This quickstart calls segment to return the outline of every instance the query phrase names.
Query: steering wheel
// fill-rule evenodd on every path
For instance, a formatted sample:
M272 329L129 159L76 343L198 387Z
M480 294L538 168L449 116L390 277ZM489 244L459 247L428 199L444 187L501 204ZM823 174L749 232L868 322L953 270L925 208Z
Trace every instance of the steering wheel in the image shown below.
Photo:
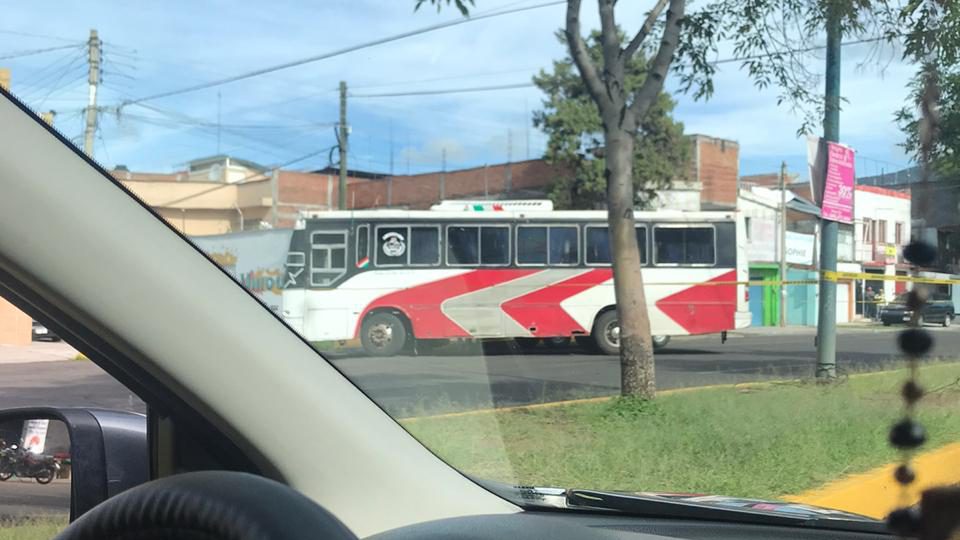
M72 523L57 536L54 540L154 540L172 538L194 540L357 540L356 536L331 514L310 499L284 484L251 474L225 471L204 471L181 474L152 481L128 490L103 502Z

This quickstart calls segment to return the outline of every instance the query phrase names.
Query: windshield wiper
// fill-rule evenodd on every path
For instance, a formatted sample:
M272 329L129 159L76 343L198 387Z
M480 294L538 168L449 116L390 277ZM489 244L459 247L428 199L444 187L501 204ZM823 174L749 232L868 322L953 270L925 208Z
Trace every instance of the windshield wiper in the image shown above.
M843 512L786 503L767 503L756 501L751 502L772 507L782 504L783 511L772 511L732 505L739 500L708 497L686 496L667 496L610 492L590 490L516 486L483 480L477 480L485 487L509 500L530 510L577 510L610 513L620 513L636 517L717 521L776 526L794 526L877 533L888 533L884 523L868 517ZM723 504L723 500L728 500L730 505Z

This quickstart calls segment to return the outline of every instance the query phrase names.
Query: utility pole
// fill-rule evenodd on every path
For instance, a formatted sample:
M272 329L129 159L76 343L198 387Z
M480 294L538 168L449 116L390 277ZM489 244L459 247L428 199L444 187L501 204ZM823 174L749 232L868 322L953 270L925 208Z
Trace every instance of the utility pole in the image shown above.
M389 126L390 140L389 167L389 171L390 175L387 184L387 205L388 207L392 206L392 185L395 172L394 167L394 136L393 123L391 119Z
M217 149L216 154L220 156L221 148L221 93L218 89L217 96Z
M88 43L88 83L89 87L88 96L88 105L85 112L84 153L91 157L94 155L94 139L97 127L98 118L97 101L97 90L100 78L100 43L96 29L91 29Z
M836 378L836 281L825 278L824 272L836 272L837 266L838 222L821 219L820 236L820 268L817 339L817 363L815 372L817 380L826 381ZM834 7L829 10L827 22L825 96L824 139L833 142L839 142L839 122L841 59L841 25L839 15Z
M340 101L340 117L338 141L339 153L339 180L338 209L342 210L346 209L347 164L349 130L347 124L347 86L345 81L341 81L339 85Z
M504 189L506 193L512 192L512 171L511 167L512 155L512 131L508 127L507 134L507 161L505 169L505 178Z
M779 250L780 278L780 312L779 323L781 327L786 327L787 309L787 291L785 283L787 279L786 248L787 210L786 212L786 164L784 160L781 165L779 181L781 199L780 204Z
M526 160L530 160L530 118L528 101L525 97L525 113L524 117L525 133L526 138L525 143L526 156Z
M440 201L444 200L445 196L445 190L446 170L447 166L446 161L446 149L445 146L442 150L442 168L440 177L439 196Z

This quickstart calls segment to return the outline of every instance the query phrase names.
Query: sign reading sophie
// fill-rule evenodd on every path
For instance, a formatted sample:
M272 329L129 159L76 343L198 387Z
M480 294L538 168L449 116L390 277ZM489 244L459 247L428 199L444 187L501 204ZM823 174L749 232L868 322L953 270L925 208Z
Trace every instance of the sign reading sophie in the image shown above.
M850 224L854 221L853 207L855 183L854 154L853 149L842 144L826 141L818 137L809 136L808 141L808 163L810 170L811 189L815 202L821 209L821 217L827 220Z

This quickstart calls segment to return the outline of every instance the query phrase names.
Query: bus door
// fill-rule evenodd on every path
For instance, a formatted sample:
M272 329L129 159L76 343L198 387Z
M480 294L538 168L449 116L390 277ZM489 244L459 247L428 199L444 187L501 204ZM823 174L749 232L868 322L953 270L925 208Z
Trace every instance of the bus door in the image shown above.
M308 283L306 259L306 236L304 230L294 230L291 236L285 263L282 285L281 313L284 321L300 334L304 331L303 327L305 307L306 288Z
M308 236L306 288L308 292L304 302L304 333L313 340L340 339L349 334L347 313L349 305L332 294L321 294L335 288L347 272L347 250L348 232L345 228L332 230L311 230Z

